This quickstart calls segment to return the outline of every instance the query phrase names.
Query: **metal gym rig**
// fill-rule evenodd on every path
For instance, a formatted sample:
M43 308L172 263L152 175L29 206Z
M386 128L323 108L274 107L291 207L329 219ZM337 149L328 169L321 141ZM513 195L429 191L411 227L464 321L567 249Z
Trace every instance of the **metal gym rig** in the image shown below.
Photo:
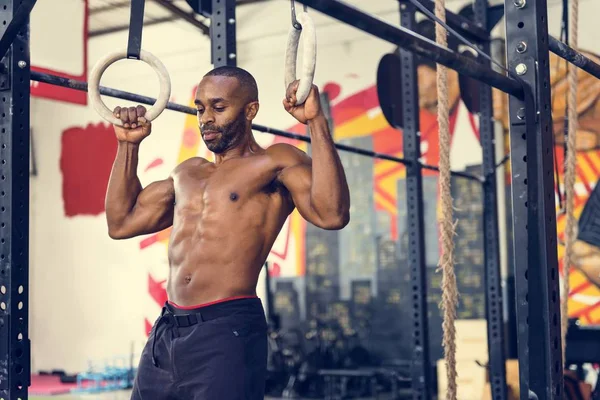
M554 194L553 136L551 127L548 52L552 52L599 78L600 66L547 34L547 5L545 0L505 0L506 48L508 76L493 71L488 60L477 60L452 52L412 32L417 10L413 1L399 0L401 27L397 27L337 0L297 0L302 4L381 39L399 46L402 63L403 123L404 159L339 144L338 149L406 164L406 173L409 245L414 317L412 368L413 399L430 399L434 395L429 355L424 249L422 169L437 169L420 163L419 115L415 54L442 64L484 84L479 101L480 133L483 156L482 176L459 173L453 174L480 181L484 191L485 281L490 377L493 399L507 399L505 337L502 304L496 177L491 85L509 94L512 189L513 252L521 399L562 399L562 373L557 246ZM26 399L30 380L30 346L28 331L29 176L30 80L87 91L87 84L29 70L29 14L36 0L0 0L0 14L4 22L0 48L1 133L0 230L0 399ZM235 0L187 0L195 10L211 20L212 63L216 66L237 64ZM489 54L488 0L474 0L475 21L447 12L446 23L478 45L482 52ZM142 29L143 0L133 0L129 45L140 50ZM101 94L151 105L156 99L102 87ZM255 130L309 142L309 137L254 124ZM168 109L195 115L195 109L170 103ZM420 4L432 11L433 1L419 0Z

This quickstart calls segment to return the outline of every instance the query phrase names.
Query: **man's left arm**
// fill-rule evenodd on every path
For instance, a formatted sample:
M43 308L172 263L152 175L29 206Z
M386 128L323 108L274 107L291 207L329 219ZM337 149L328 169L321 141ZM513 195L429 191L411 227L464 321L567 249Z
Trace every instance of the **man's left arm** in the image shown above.
M292 88L284 102L285 109L301 122L307 124L310 130L311 141L312 159L295 147L287 145L282 145L278 149L280 164L282 168L279 174L279 180L289 191L296 207L302 216L308 221L318 227L332 230L341 229L347 225L349 221L350 196L346 178L342 163L333 142L327 121L320 108L317 88L314 87L305 103L297 107L293 106L296 86Z
M312 159L299 149L289 145L279 145L277 151L280 162L284 166L279 174L279 181L287 188L298 211L307 221L320 228L331 230L341 229L347 225L350 218L349 214L350 198L344 170L341 162L329 133L326 120L320 118L309 122L311 137Z

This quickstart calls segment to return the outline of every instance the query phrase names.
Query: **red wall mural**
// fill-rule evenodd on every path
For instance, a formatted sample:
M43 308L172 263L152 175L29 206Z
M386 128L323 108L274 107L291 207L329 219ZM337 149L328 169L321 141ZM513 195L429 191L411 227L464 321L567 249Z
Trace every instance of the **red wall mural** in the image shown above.
M79 127L68 128L62 134L61 146L60 167L62 175L62 185L63 203L65 216L70 217L81 215L99 215L105 211L104 201L109 178L117 147L113 127L102 123L90 124L83 128Z

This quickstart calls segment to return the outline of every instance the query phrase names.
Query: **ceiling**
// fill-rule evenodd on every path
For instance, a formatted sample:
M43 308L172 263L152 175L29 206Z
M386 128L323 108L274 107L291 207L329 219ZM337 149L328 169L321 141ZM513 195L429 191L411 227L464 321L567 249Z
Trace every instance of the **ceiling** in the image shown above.
M131 0L88 0L89 12L89 38L96 37L116 32L127 30L129 27L130 10ZM193 12L192 8L188 4L186 0L146 0L144 14L144 26L166 23L177 20L185 20L208 36L209 19L203 17ZM237 6L241 6L268 0L236 0Z

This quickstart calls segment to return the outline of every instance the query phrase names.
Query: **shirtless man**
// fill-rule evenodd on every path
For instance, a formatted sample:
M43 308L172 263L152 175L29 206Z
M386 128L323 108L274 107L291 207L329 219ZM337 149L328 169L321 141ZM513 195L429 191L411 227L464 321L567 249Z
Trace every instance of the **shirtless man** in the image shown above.
M307 221L323 229L339 230L348 224L350 200L345 174L320 106L318 88L314 85L304 105L296 105L297 81L289 86L283 104L285 109L300 122L309 125L312 142L313 159L291 145L277 144L264 149L254 139L250 126L259 109L258 92L254 78L245 70L234 67L221 67L211 71L200 81L195 98L200 133L206 145L215 155L213 163L201 158L192 158L178 165L167 179L142 187L137 176L139 143L151 133L151 124L144 119L145 107L116 108L113 114L123 122L123 127L115 126L118 148L106 194L106 213L109 236L114 239L124 239L160 231L172 226L169 252L170 271L167 287L168 301L154 325L142 354L131 399L158 400L259 400L263 400L267 358L267 325L261 302L256 293L258 276L274 242L288 215L296 208Z

